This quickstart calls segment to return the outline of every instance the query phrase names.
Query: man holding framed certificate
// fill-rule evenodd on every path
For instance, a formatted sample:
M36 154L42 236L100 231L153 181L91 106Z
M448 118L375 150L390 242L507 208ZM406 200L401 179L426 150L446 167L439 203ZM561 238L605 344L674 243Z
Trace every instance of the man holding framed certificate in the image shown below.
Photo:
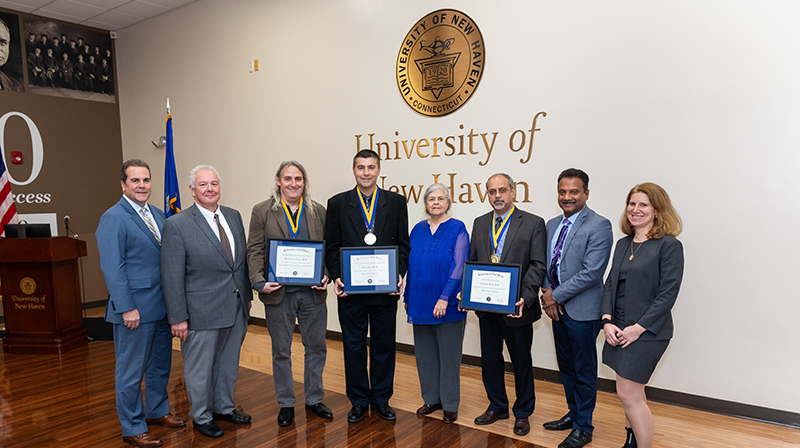
M333 419L332 411L321 402L324 396L322 374L326 360L327 290L328 279L323 270L322 240L326 213L325 207L311 199L306 171L299 162L293 160L281 163L275 177L275 185L270 198L254 206L250 221L247 251L251 285L257 292L265 307L266 322L272 343L273 373L275 391L280 410L277 418L279 426L290 426L294 418L295 393L291 365L291 348L295 322L299 323L305 354L304 385L306 408L322 419Z
M508 349L514 369L516 396L513 411L516 418L514 433L518 435L526 435L530 429L528 418L533 412L535 399L531 351L533 338L533 323L541 317L541 310L538 303L540 289L546 270L546 231L543 219L514 207L515 183L509 175L501 173L490 177L486 184L488 198L494 210L475 219L472 234L469 261L474 262L509 265L520 265L519 282L518 314L501 314L486 312L478 312L480 329L482 377L490 404L486 412L475 419L476 425L487 425L501 419L509 419L508 409L509 403L505 388L504 373L503 342Z
M406 200L403 196L376 187L380 172L380 157L375 151L361 150L353 158L353 172L357 184L356 188L338 194L329 199L325 226L326 264L334 283L334 290L338 297L338 313L342 332L347 396L353 406L348 415L348 422L355 423L361 421L369 405L385 420L395 420L396 416L388 402L393 393L393 382L395 366L396 324L397 303L402 287L402 278L406 273L410 248ZM354 294L345 292L345 288L365 288L354 284L346 285L343 281L348 270L351 278L371 280L375 283L386 276L369 276L368 271L387 265L390 271L393 264L398 277L388 277L392 283L397 280L397 292L375 292ZM370 326L369 372L367 368L367 333ZM374 248L356 256L347 253L360 248L365 249ZM396 251L396 258L379 252L387 249ZM346 255L348 260L346 267L341 261Z

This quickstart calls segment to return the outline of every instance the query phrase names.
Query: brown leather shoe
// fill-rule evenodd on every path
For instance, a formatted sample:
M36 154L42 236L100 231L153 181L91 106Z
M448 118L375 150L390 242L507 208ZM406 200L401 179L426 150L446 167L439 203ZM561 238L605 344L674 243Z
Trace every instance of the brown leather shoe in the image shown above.
M513 432L517 435L523 436L528 434L530 430L529 422L527 417L522 418L517 418L514 427Z
M440 403L432 404L428 404L426 403L415 412L419 415L427 415L437 410L442 409L442 404Z
M145 448L162 446L162 441L158 439L148 432L143 433L135 436L129 437L123 437L123 442L131 444L137 447L143 447Z
M477 425L486 425L494 423L498 420L506 419L510 418L508 413L499 413L491 410L487 410L486 412L474 419L474 423Z
M172 413L167 413L167 414L157 419L146 419L146 424L159 425L169 428L175 428L182 427L186 426L186 421L178 417L171 414Z
M443 416L443 421L444 423L449 424L453 423L457 420L457 416L458 416L457 412L452 412L444 411Z

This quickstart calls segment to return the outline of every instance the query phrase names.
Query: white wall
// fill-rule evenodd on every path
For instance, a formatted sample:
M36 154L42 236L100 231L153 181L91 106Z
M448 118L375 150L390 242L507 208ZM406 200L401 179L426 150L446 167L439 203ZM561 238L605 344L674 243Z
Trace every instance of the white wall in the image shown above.
M530 185L530 202L519 206L547 219L560 213L555 201L555 176L569 165L585 169L591 176L590 206L616 223L623 209L624 196L634 184L651 180L665 187L685 221L683 240L687 262L683 286L675 311L676 335L650 384L655 387L800 413L798 334L794 321L800 312L793 281L799 270L800 240L791 225L800 218L796 174L800 165L796 127L800 114L800 59L798 55L800 4L792 1L557 2L537 1L366 1L290 1L202 0L120 31L117 44L124 157L144 157L160 174L164 154L149 143L164 132L164 102L170 96L174 120L176 157L184 207L192 202L185 177L195 164L210 163L221 171L224 203L240 210L247 224L252 206L265 198L280 160L298 158L308 168L315 198L322 202L335 193L353 187L349 161L356 148L355 135L373 133L381 141L466 134L471 130L498 134L495 152L484 167L485 155L384 161L387 184L431 184L431 173L457 173L457 183L483 182L492 172L505 171ZM485 75L475 95L462 109L444 118L425 118L412 111L401 99L394 80L395 57L409 28L429 11L452 6L470 15L481 28L487 49ZM527 130L539 110L548 113L539 119L532 160L524 165L508 148L508 138L515 129ZM535 326L534 365L556 369L549 319L545 317ZM479 202L453 205L453 214L467 223L490 208ZM464 353L479 355L477 321L470 316ZM414 342L403 311L399 311L397 341ZM330 295L328 328L339 330L334 295ZM408 207L412 225L423 216L420 203ZM247 73L248 59L261 61L261 72ZM613 378L613 372L603 365L600 376ZM160 175L156 175L154 192L161 189Z

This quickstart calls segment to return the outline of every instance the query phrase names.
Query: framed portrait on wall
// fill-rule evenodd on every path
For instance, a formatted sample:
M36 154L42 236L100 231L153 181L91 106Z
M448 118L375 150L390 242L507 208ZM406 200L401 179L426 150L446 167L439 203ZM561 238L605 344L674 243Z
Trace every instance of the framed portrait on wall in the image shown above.
M24 74L19 17L17 14L8 13L0 11L0 91L9 92L24 92Z
M48 19L25 15L23 29L25 58L27 70L27 90L33 93L45 95L114 103L116 98L114 72L113 43L109 32Z

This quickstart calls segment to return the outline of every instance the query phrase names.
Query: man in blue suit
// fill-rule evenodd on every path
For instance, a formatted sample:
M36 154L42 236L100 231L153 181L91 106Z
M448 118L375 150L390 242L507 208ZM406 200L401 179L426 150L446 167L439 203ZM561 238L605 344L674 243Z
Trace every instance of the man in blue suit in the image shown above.
M581 170L570 167L558 176L558 203L564 214L549 220L546 226L548 246L548 270L543 284L541 301L546 314L551 317L557 358L569 412L559 420L543 423L546 430L572 430L568 437L560 444L558 448L579 448L591 442L593 429L592 416L596 402L597 380L597 357L596 340L600 327L600 310L603 288L603 276L609 260L613 237L611 222L585 205L589 195L589 176Z
M121 175L122 199L102 215L96 234L101 265L109 293L106 318L113 326L116 361L115 375L116 405L123 432L123 441L139 447L153 447L163 445L160 440L148 432L147 424L156 424L172 428L185 426L186 422L170 413L167 390L171 366L172 336L167 317L165 300L162 292L160 271L161 229L165 220L163 211L146 203L151 193L149 165L140 160L131 158L122 165ZM145 379L145 404L142 403L141 382Z

